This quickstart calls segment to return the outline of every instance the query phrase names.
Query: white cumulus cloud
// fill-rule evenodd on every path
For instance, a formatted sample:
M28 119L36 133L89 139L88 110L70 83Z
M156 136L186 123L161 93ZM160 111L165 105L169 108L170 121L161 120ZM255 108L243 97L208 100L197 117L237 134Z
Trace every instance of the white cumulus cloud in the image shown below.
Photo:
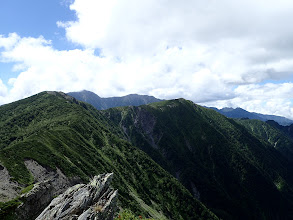
M293 18L293 2L284 0L276 1L271 0L263 1L241 0L237 1L189 0L182 2L171 0L74 0L68 8L76 13L76 21L56 21L57 25L65 30L68 41L80 45L83 49L69 50L56 50L47 38L23 38L15 34L0 37L1 61L14 63L14 70L20 72L19 76L10 80L9 100L15 100L43 90L62 90L66 92L84 89L92 90L101 96L115 96L136 93L154 95L160 98L172 98L183 97L206 105L242 107L256 112L284 115L293 119L292 91L293 47L293 31L288 25Z

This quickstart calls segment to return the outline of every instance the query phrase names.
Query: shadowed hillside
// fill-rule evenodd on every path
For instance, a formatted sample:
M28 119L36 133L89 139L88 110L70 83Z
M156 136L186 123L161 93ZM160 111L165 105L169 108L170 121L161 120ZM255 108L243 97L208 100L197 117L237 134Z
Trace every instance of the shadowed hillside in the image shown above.
M290 133L285 131L290 131L290 126L282 126L277 123L278 122L273 121L269 121L265 122L257 120L252 120L246 119L248 120L237 120L238 123L246 127L253 134L260 138L260 139L265 141L268 143L277 150L285 157L289 160L290 163L293 163L293 140L291 136L290 138Z
M292 214L290 210L292 206L292 169L289 165L286 158L282 156L280 152L268 143L262 141L241 125L211 109L204 108L184 99L165 101L138 107L123 107L106 110L102 113L124 132L125 139L130 141L148 154L157 162L182 182L194 195L211 208L220 217L224 219L292 219Z

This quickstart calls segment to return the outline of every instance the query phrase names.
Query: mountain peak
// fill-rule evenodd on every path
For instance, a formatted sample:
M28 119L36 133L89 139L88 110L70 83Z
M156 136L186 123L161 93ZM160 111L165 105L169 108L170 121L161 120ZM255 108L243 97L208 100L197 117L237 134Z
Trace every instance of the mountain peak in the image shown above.
M86 102L92 105L97 109L99 110L103 110L114 107L125 106L137 106L151 103L156 102L163 101L152 96L135 94L130 94L125 96L119 97L114 97L102 98L100 97L96 94L90 91L84 90L80 92L71 92L67 94L71 96L72 96L78 100L81 101Z

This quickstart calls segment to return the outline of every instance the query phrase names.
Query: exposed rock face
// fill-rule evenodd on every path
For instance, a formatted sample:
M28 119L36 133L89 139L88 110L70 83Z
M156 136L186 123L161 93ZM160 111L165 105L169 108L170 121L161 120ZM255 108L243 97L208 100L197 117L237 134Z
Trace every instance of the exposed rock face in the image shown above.
M134 113L133 118L135 128L143 134L148 142L153 148L158 149L157 143L159 142L163 135L162 133L155 133L154 130L155 126L157 122L155 116L151 114L151 113L140 107L130 107L132 108ZM127 129L124 129L124 132L127 132Z
M114 218L114 214L117 208L116 202L118 195L118 191L110 188L110 184L113 177L113 172L108 174L104 174L94 177L92 181L88 184L78 184L70 188L65 192L54 199L44 211L38 216L36 220L48 220L46 219L55 220L74 220L72 219L81 220L109 220Z
M37 214L41 212L46 205L52 200L54 192L54 189L52 185L52 180L46 180L48 181L40 182L36 183L31 191L21 196L21 200L25 202L20 205L16 210L17 215L18 219L30 219L35 218Z
M30 159L24 162L27 168L32 174L34 176L35 182L43 182L49 180L50 180L52 186L53 192L53 196L59 195L59 194L64 192L67 188L81 182L82 181L78 178L67 178L58 167L56 170L53 170L47 167L47 168L42 166L35 161Z
M35 182L34 186L32 190L25 194L21 195L21 200L25 202L16 209L16 214L17 212L18 219L34 219L38 214L42 212L47 205L51 202L53 198L63 192L69 187L81 182L79 178L69 178L64 175L60 169L53 170L47 167L43 167L35 161L30 159L24 162L27 168L32 174L34 177Z
M18 197L17 196L21 190L21 185L16 182L12 181L7 169L4 166L0 165L0 202L6 202L16 197Z

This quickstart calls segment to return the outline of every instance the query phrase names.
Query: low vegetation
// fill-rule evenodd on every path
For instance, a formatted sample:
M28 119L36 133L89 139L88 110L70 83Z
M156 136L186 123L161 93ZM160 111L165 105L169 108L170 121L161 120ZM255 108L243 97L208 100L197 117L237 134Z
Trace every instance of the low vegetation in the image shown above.
M272 126L268 123L257 120L236 120L239 124L243 125L249 131L261 140L269 144L278 151L292 163L293 163L293 142L292 137L291 139L289 135L287 135L277 128ZM281 126L279 127L283 127L285 126Z
M32 159L44 166L53 169L59 168L68 176L79 176L85 181L96 174L114 172L113 187L119 189L119 198L122 208L131 210L136 216L140 215L151 218L153 214L147 211L130 192L134 192L137 197L150 207L169 219L199 219L204 212L203 219L217 219L217 217L191 195L178 181L159 166L146 154L126 141L120 138L120 128L113 127L102 114L91 106L59 93L50 93L44 92L29 98L0 107L0 161L8 170L11 176L18 182L22 184L31 185L34 181L33 177L24 164L24 159Z
M291 210L293 199L292 187L293 183L292 167L284 156L280 154L280 149L275 148L270 144L252 133L241 124L220 114L213 110L202 107L183 99L179 99L149 104L138 107L122 107L101 111L104 115L124 132L124 138L147 153L154 160L181 181L184 186L210 208L215 214L224 219L288 219L293 218ZM288 149L293 147L288 145Z
M117 219L116 217L115 220L156 220L152 218L147 218L140 216L142 215L136 216L130 211L132 210L125 209L127 210L123 210L120 214L119 212Z
M0 160L2 165L6 167L14 180L27 186L24 192L30 191L35 180L24 164L24 160L31 159L46 167L53 169L59 168L68 176L78 176L85 181L96 174L114 172L113 187L119 189L119 203L123 211L119 214L121 219L218 219L217 216L224 219L293 219L293 168L289 157L292 151L291 142L273 129L257 121L249 120L237 121L228 118L210 109L204 108L184 99L165 101L137 107L121 107L100 111L89 105L78 101L62 93L50 93L44 92L26 99L0 107ZM1 205L1 213L11 214L17 205L18 200Z
M33 189L34 185L35 184L32 184L28 186L23 189L22 188L21 194L23 194L27 193Z
M17 198L16 198L12 200L7 202L0 202L0 219L10 220L14 220L16 218L14 212L17 207L21 204L21 201Z

